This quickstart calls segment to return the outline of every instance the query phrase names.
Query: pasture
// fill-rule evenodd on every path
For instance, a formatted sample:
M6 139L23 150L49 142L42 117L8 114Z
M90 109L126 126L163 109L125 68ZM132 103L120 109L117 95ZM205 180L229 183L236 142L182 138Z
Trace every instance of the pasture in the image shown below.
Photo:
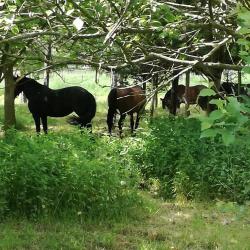
M26 104L22 104L16 99L17 131L11 130L6 137L0 139L0 249L149 249L249 249L250 211L250 182L250 143L242 137L235 146L225 147L219 139L200 139L200 122L194 119L169 118L159 103L152 122L149 118L150 105L147 106L136 136L131 138L128 117L125 121L124 138L119 140L117 127L113 137L108 137L106 120L107 110L107 99L110 83L109 75L102 74L98 84L94 83L95 72L86 70L83 74L80 70L73 72L64 71L61 77L54 73L51 79L51 88L59 88L76 85L84 87L96 97L97 105L97 113L93 121L93 135L86 132L80 133L77 127L67 124L66 118L48 118L49 135L36 136L34 122ZM0 124L3 120L3 109L0 105ZM202 82L201 78L194 76L192 82ZM196 107L192 107L193 113L200 112ZM158 95L163 96L163 92Z

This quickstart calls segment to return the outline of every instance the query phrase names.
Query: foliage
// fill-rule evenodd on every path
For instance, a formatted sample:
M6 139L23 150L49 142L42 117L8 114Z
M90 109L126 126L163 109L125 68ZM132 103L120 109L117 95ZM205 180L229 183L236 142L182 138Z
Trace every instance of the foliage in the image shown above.
M245 72L250 72L250 66L249 68L250 62L250 40L249 42L250 34L250 11L245 8L239 7L238 10L238 21L241 26L241 28L238 33L242 36L237 41L237 42L240 47L240 55L245 62L246 63L246 67L244 68Z
M140 200L135 189L137 185L138 175L136 171L132 171L128 168L126 162L119 161L119 156L114 154L114 146L107 141L100 141L95 137L85 133L80 136L79 131L58 135L51 133L47 136L28 136L24 134L13 131L9 131L5 138L0 141L0 153L1 157L0 168L0 198L1 208L0 215L8 213L15 213L25 215L30 217L35 216L52 214L55 215L61 215L65 213L81 214L91 216L107 216L114 217L118 214L123 213L140 204Z
M249 133L249 132L246 128L246 124L249 120L248 117L250 113L250 98L244 96L240 99L244 98L245 102L239 102L236 97L228 97L226 100L216 99L211 100L210 103L216 105L218 109L213 111L207 116L200 116L198 117L201 122L201 137L210 137L212 138L218 135L222 136L223 143L227 146L235 141L237 135Z
M225 99L227 100L215 99L210 101L210 104L215 104L218 109L210 113L208 117L200 116L199 118L201 122L201 131L202 129L201 137L208 137L212 138L218 135L222 136L223 143L227 146L235 141L236 136L240 133L241 134L247 132L245 126L249 120L250 106L250 98L246 97L241 97L237 99L236 97L229 97ZM240 7L238 9L238 22L241 26L241 28L238 32L241 36L237 42L240 47L240 51L239 54L246 63L245 69L244 67L245 72L249 72L250 56L250 51L249 32L250 28L249 21L250 11L244 8ZM201 96L211 96L215 94L214 90L208 89L201 91Z
M142 172L146 178L158 178L160 181L160 194L167 198L171 198L180 196L188 198L214 199L218 198L241 202L249 200L250 196L250 156L250 147L249 140L244 137L239 140L229 147L225 147L218 136L211 139L205 138L200 138L200 125L199 121L195 119L171 118L158 118L151 124L151 132L146 138L141 152L134 155L139 162L139 164Z

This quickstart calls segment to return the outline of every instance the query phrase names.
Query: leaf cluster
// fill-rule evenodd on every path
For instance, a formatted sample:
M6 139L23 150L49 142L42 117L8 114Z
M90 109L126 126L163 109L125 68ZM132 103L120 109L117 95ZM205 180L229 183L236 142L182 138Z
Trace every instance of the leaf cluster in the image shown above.
M156 178L160 181L159 194L166 198L170 198L183 197L187 199L200 199L204 200L219 199L241 202L247 201L250 197L249 180L250 153L249 136L249 130L247 137L245 135L238 139L236 143L228 147L224 145L219 137L209 138L200 138L200 123L197 119L171 118L159 118L154 121L151 126L151 133L146 137L141 154L134 154L146 179Z

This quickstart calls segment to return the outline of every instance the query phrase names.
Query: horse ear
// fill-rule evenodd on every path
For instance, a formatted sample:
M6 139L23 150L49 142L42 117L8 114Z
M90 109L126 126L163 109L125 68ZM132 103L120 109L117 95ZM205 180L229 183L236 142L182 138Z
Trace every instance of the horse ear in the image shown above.
M16 82L16 84L17 84L25 77L23 76L16 75L15 77L14 75L14 78Z

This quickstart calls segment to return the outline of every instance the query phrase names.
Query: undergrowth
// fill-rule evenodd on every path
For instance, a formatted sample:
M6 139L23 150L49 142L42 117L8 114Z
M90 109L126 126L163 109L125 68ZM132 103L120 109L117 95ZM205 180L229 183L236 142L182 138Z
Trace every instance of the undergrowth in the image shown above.
M210 139L204 138L200 138L200 123L197 119L171 118L162 117L154 120L150 127L152 128L145 136L144 144L141 147L140 152L136 151L132 152L143 174L148 181L154 179L159 180L159 194L165 198L172 198L181 197L187 199L192 199L196 198L206 200L217 199L221 199L240 202L244 202L250 199L250 144L246 137L240 138L232 145L228 147L224 145L219 138Z
M140 205L141 200L137 193L137 185L139 179L139 175L136 169L131 170L130 164L126 160L120 161L119 159L120 155L116 153L119 142L115 144L111 142L109 138L101 140L93 135L89 135L88 132L82 134L78 131L74 131L62 134L51 133L46 136L27 135L23 133L19 133L15 131L9 131L5 138L0 140L0 156L1 160L0 165L0 215L11 214L21 214L29 217L43 215L61 215L66 212L76 214L85 214L89 216L113 217L122 213L126 213L131 209Z

